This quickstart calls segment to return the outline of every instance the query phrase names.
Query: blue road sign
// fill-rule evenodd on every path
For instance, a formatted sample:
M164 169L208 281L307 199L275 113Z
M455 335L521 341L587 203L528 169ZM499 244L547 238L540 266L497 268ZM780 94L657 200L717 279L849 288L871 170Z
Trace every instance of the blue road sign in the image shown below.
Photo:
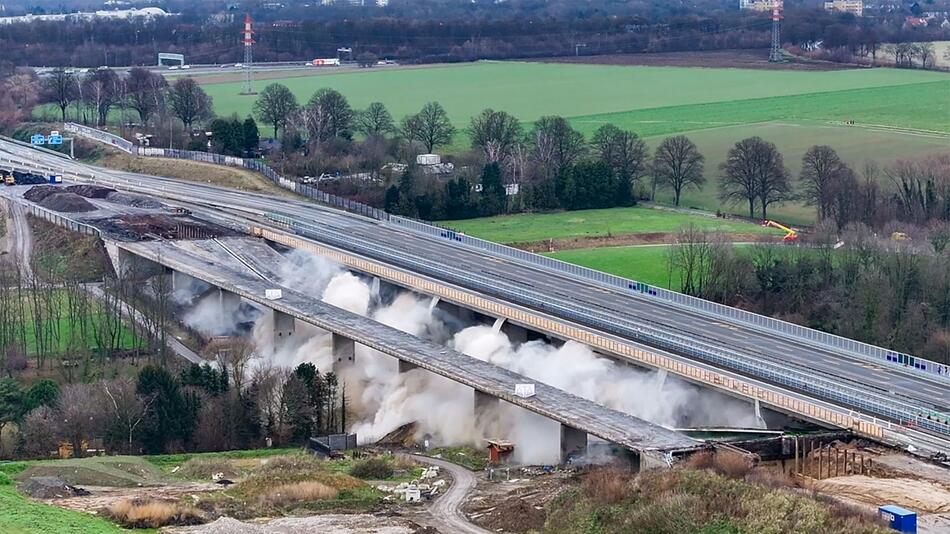
M46 143L46 137L40 134L36 134L31 136L31 144L38 145L42 145Z
M47 140L47 144L52 145L61 145L63 142L63 137L60 135L50 135Z

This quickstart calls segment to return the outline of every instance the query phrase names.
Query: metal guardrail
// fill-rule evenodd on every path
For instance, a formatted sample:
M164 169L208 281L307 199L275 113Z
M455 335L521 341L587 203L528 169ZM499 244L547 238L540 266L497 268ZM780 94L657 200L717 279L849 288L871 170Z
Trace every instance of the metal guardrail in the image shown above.
M261 161L193 151L135 147L131 142L107 132L67 122L65 129L139 155L178 158L246 168L260 173L279 186L327 205L382 221L386 221L405 228L514 259L558 273L577 276L645 298L655 298L711 317L728 319L797 341L822 346L835 351L845 351L874 363L886 365L950 382L950 366L832 334L650 285L642 282L613 275L470 236L431 224L395 215L367 205L321 191L317 188L284 178Z

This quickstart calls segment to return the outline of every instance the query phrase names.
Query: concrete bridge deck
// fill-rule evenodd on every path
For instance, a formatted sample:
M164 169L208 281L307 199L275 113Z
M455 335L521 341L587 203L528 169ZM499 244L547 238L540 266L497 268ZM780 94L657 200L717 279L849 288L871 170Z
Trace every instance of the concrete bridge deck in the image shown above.
M603 406L445 347L436 345L367 318L337 308L312 297L261 279L246 272L229 269L170 242L153 242L116 243L118 248L193 277L254 302L374 349L472 388L477 391L534 412L568 427L585 432L639 453L652 453L696 450L706 445L672 430ZM536 383L536 395L527 399L513 395L517 383ZM283 296L278 300L265 299L265 289L282 288Z

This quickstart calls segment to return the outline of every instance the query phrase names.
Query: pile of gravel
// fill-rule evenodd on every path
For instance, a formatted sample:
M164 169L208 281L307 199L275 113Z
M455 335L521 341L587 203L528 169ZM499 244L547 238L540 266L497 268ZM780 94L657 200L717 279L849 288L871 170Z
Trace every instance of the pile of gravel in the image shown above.
M150 198L144 196L115 191L110 193L105 197L107 201L123 205L147 209L158 209L162 207L162 203Z
M66 191L84 197L88 198L105 199L110 194L116 192L114 189L93 185L72 185L65 188Z
M55 211L71 213L95 211L97 208L84 198L74 193L59 191L44 198L39 204L45 208Z
M75 487L65 483L62 479L52 476L41 476L30 478L18 485L18 490L23 493L33 498L44 499L63 498L88 495L89 492L81 488Z
M61 187L50 185L39 185L31 188L24 193L24 197L25 199L33 202L40 203L49 196L53 194L62 192Z

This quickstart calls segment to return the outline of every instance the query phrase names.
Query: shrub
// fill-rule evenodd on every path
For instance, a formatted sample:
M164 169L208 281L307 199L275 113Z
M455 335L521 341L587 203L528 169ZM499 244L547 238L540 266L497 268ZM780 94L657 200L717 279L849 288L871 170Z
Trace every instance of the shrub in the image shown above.
M317 481L304 481L291 484L282 485L272 489L260 497L261 502L266 505L278 507L282 507L296 503L323 500L330 500L335 499L338 495L338 490Z
M0 486L9 485L13 484L11 479L6 473L0 472Z
M629 498L633 492L629 484L631 479L629 472L620 468L602 467L591 470L584 480L583 486L586 494L597 503L604 504L616 504Z
M259 473L272 475L294 473L318 471L324 468L323 462L310 455L304 454L292 454L269 458L262 462Z
M353 465L350 471L350 475L363 479L376 479L380 480L389 478L393 476L394 470L392 464L386 459L378 457L376 458L371 458L359 461Z
M735 479L742 479L751 472L753 466L751 461L746 457L740 454L722 450L704 451L693 454L686 462L686 466L695 469L701 469L710 470L718 474Z
M115 521L128 528L158 528L170 525L193 525L203 523L205 518L198 510L175 503L151 499L126 499L113 504L106 509L106 515Z
M239 475L238 471L230 461L226 459L213 457L209 458L205 457L194 457L182 464L177 474L187 478L202 479L210 479L214 474L221 473L227 478L233 478Z

